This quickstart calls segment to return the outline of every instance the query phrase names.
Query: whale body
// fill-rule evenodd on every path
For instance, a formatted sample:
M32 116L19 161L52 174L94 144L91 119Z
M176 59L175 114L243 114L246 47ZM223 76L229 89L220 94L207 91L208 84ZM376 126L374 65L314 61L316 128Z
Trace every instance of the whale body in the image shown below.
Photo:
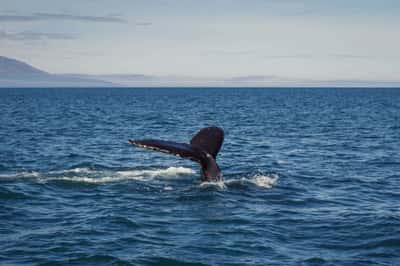
M218 127L212 126L201 129L191 140L189 144L170 141L150 139L134 140L129 139L129 143L135 146L171 154L194 161L200 164L202 173L201 180L204 181L217 181L222 178L220 169L216 161L216 157L222 145L224 138L224 131Z

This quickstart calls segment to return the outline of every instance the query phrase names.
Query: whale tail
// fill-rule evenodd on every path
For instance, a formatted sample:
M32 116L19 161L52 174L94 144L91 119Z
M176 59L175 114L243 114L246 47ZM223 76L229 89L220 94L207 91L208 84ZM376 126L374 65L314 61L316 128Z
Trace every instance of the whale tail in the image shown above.
M137 140L129 140L130 144L140 147L158 151L171 154L197 162L201 165L202 173L202 180L207 181L218 180L220 177L220 169L216 162L216 157L222 145L224 138L224 133L222 129L214 126L211 127L203 128L193 137L189 144L169 141L149 139Z
M212 155L214 159L215 159L222 145L224 138L224 133L222 129L218 127L212 126L214 127L209 127L201 129L191 140L190 143L192 145L197 146L203 149L211 155Z

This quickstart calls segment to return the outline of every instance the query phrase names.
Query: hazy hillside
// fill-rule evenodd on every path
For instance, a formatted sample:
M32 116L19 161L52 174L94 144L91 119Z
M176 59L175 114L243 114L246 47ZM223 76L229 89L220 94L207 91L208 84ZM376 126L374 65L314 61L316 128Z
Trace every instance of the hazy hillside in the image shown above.
M71 86L78 87L103 86L110 86L114 85L114 83L91 78L84 78L65 75L61 75L51 74L34 67L24 62L14 59L2 56L0 56L0 87L67 87Z
M177 86L182 87L202 86L227 87L400 87L400 81L396 80L391 81L383 80L313 80L288 78L271 75L254 75L226 77L228 78L215 77L167 76L162 76L135 74L116 74L102 75L80 74L52 74L18 60L2 56L0 56L0 87L86 87L173 87Z
M48 75L48 73L36 68L21 61L16 60L11 58L0 56L0 77L7 75L18 75L16 74L23 75Z

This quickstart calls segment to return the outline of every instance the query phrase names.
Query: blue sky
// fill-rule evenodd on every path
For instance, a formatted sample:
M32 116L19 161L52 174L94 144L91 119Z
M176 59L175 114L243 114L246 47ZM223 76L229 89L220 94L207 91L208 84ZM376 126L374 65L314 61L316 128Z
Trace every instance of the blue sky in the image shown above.
M0 0L0 55L20 59L52 73L137 74L173 76L220 78L239 77L267 77L292 80L371 80L392 81L399 80L400 60L400 1L379 0L373 1L316 1L310 0L288 1L152 1L116 0L112 1L94 0L44 1Z

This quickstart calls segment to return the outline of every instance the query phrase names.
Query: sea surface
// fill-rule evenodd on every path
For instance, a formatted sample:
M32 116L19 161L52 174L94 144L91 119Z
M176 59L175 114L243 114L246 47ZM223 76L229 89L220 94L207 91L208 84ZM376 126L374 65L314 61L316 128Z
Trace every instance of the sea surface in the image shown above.
M22 89L0 89L0 265L395 265L400 265L400 89L278 88L62 88L26 88ZM225 141L217 158L225 181L213 183L201 183L199 167L196 163L166 154L133 147L127 143L130 138L154 138L187 143L200 128L215 124L225 129Z

